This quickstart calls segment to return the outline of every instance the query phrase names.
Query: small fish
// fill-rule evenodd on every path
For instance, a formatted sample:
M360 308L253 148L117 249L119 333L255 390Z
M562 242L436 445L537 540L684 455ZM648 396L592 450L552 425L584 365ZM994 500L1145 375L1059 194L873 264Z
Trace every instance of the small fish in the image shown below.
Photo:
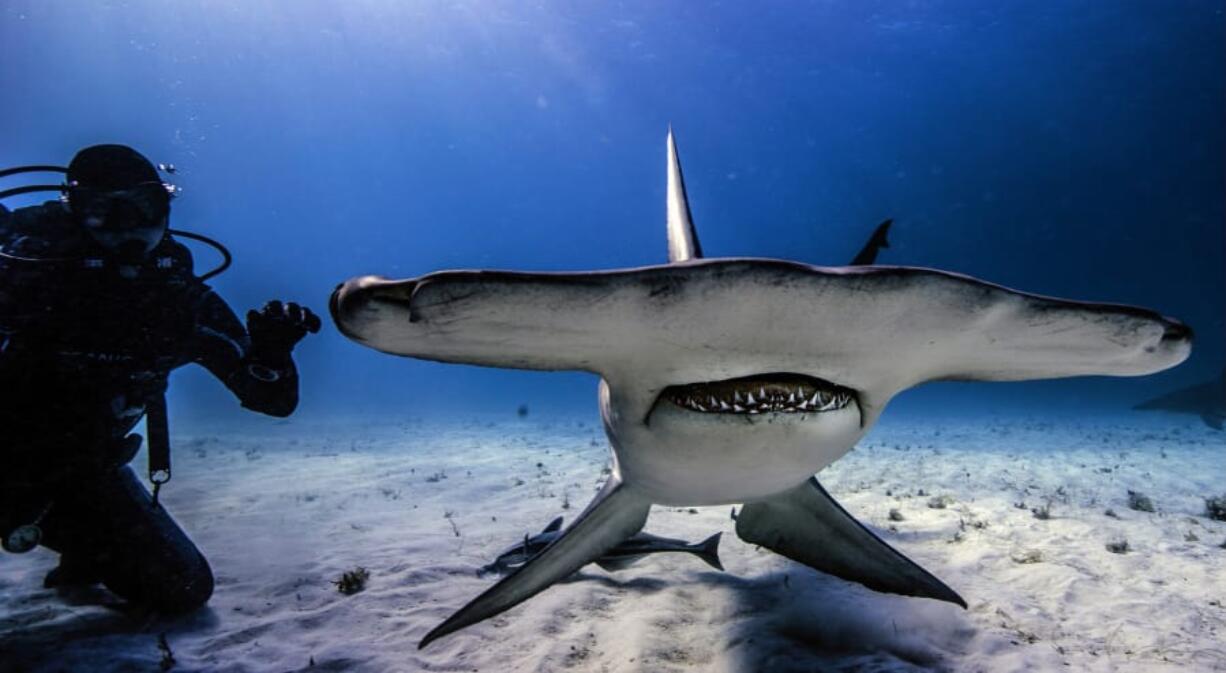
M690 552L717 570L724 570L718 556L718 545L722 533L716 533L698 544L691 544L682 540L659 537L642 531L619 544L593 562L609 572L625 569L649 554L663 552ZM556 517L538 534L531 536L525 535L523 541L506 549L490 564L480 569L479 575L491 573L506 574L525 564L560 536L564 517Z

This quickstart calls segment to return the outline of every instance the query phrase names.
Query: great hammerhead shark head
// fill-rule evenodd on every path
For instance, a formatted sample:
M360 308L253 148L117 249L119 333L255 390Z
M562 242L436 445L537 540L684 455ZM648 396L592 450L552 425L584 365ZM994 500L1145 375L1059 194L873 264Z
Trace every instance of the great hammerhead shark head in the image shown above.
M1010 381L1096 374L1130 376L1153 373L1181 363L1191 352L1191 332L1184 324L1143 308L1071 301L1026 294L961 275L932 269L888 266L821 267L776 259L703 257L691 215L672 129L667 137L667 265L568 273L444 271L402 281L370 276L352 278L334 291L329 305L338 328L351 339L384 352L435 361L536 370L580 370L599 374L598 404L612 449L612 474L582 514L541 553L474 599L426 635L418 647L513 607L599 557L643 528L652 504L683 506L744 504L736 521L737 536L821 571L882 591L967 605L952 589L874 535L837 504L812 475L845 454L875 423L889 401L902 390L932 380Z

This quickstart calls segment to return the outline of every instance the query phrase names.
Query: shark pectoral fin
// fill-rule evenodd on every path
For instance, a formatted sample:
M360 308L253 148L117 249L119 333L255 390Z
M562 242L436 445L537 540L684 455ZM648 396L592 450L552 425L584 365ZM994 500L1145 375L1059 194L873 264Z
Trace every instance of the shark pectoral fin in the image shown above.
M419 649L439 638L498 614L537 594L600 556L640 530L646 522L651 503L632 489L627 489L617 477L611 477L593 501L561 536L522 566L474 599L426 635L419 645Z
M736 532L746 542L757 544L821 571L860 584L877 591L942 600L966 607L965 601L941 581L877 537L845 511L821 486L814 477L794 489L764 501L746 504L737 517Z

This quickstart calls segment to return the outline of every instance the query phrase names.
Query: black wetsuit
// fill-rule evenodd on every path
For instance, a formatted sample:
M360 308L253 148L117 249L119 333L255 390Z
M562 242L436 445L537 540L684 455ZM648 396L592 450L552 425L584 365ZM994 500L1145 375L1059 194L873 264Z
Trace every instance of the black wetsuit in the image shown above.
M171 370L189 363L201 364L235 393L244 407L275 416L288 416L297 405L298 383L289 345L255 343L222 298L194 276L190 251L167 236L128 279L76 225L59 201L6 213L0 209L0 475L0 536L41 517L42 544L61 553L61 568L83 571L125 598L167 611L182 611L202 605L212 593L213 578L205 558L161 506L156 506L128 464L140 446L131 434L152 399L164 393Z

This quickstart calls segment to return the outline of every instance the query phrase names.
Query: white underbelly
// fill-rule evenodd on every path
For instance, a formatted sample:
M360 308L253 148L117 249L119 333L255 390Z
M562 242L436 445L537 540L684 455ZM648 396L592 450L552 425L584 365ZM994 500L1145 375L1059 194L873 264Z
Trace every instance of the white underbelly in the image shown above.
M819 413L721 414L702 414L670 407L654 411L649 424L629 424L608 427L623 481L641 492L654 503L677 506L721 505L759 500L792 488L845 454L864 433L858 408L854 405L839 410Z

